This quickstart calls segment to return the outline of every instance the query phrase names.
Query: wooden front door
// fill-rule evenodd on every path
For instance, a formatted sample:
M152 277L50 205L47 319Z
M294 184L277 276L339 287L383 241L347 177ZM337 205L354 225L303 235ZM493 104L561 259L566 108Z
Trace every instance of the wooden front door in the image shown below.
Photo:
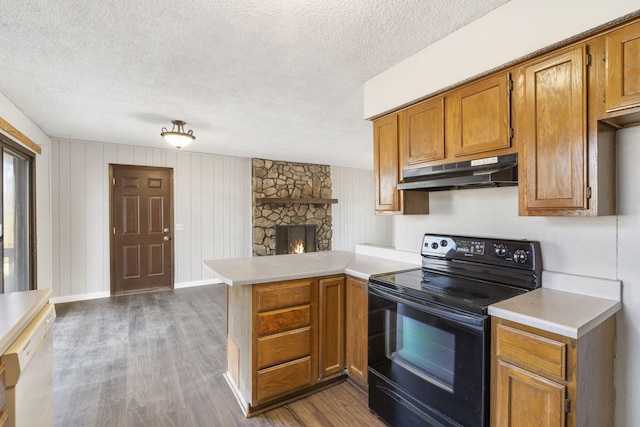
M119 165L112 165L111 208L112 241L111 250L111 293L115 295L166 288L173 288L173 281L172 176L172 169L165 168Z

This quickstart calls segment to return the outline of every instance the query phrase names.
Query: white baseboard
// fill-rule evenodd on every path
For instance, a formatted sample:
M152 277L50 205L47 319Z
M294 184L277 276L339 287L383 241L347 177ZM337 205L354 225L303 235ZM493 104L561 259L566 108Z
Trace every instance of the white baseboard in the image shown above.
M72 302L111 297L109 290L103 292L99 292L79 294L64 296L52 297L51 302L55 304ZM200 281L174 283L174 289L179 289L200 286L218 284L224 283L217 279L209 279Z
M55 304L62 303L74 302L79 301L96 299L109 297L111 293L107 291L105 292L100 292L80 294L65 296L52 297L51 302Z
M216 284L220 284L224 283L217 279L207 279L209 280L205 280L188 282L175 283L174 285L174 289L178 289L199 286Z

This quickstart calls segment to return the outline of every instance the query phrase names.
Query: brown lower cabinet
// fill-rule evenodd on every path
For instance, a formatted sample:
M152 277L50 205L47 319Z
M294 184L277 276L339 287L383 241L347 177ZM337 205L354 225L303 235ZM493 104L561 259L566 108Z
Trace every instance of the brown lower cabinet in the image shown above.
M337 375L344 375L345 362L345 277L343 275L319 280L319 320L318 324L319 330L319 379L325 379Z
M368 285L367 281L357 278L351 276L347 276L346 281L346 361L347 373L352 382L364 389L367 388L368 379L367 375L368 355Z
M8 411L6 407L6 402L5 379L5 369L4 365L0 362L0 427L4 427L7 423L8 419Z
M247 416L251 416L295 398L326 383L343 377L345 366L344 357L345 281L344 275L301 279L263 284L228 287L227 355L228 361L227 376Z
M538 425L552 427L577 426L584 427L613 426L614 391L615 315L577 339L570 338L494 317L492 321L491 426L509 427Z

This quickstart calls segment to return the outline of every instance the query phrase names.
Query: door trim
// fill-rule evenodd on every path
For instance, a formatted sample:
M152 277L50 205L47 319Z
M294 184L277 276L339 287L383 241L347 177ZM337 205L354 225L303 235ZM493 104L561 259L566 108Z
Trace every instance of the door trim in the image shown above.
M109 235L110 267L110 295L113 296L123 295L123 293L116 293L115 248L115 239L113 231L115 222L114 223L113 210L114 186L112 185L114 178L114 169L119 167L126 168L134 168L144 170L164 170L169 172L169 204L170 202L169 211L169 221L173 231L171 236L175 236L174 223L174 201L173 168L167 167L146 166L126 164L121 164L109 163L109 179L108 183L109 189L109 227L108 231ZM173 290L175 287L175 240L172 239L170 258L170 265L172 273L170 279L170 287L165 287L139 291L140 293L145 292L151 292L163 289L168 289Z

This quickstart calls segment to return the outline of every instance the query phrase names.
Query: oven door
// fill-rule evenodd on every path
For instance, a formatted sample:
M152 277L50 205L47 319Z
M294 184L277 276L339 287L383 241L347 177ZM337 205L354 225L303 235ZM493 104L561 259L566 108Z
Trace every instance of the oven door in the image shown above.
M369 408L393 426L414 425L449 426L488 426L488 316L475 315L431 304L390 290L382 286L369 283L369 351L368 355L369 375Z

